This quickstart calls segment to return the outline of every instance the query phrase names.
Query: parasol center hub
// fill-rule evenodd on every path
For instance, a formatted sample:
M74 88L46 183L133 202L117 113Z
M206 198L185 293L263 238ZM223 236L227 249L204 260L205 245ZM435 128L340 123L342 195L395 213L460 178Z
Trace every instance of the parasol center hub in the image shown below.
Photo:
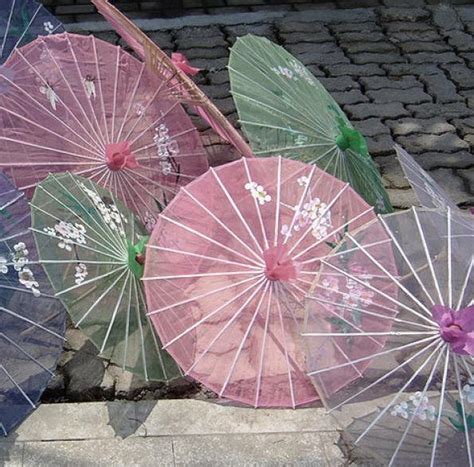
M134 244L129 241L128 244L128 266L130 270L135 276L136 278L141 279L143 275L146 256L145 252L146 248L149 238L148 236L144 236L140 238L138 243Z
M298 265L289 255L287 245L281 244L264 250L263 256L265 263L265 275L269 281L289 281L297 278L298 274Z
M340 150L344 151L348 149L350 146L350 142L348 138L343 134L339 134L336 138L336 144Z
M110 170L115 171L126 169L126 168L131 169L137 168L139 165L135 157L132 152L130 142L128 141L122 141L117 143L110 143L106 145L105 150L105 157L107 166Z

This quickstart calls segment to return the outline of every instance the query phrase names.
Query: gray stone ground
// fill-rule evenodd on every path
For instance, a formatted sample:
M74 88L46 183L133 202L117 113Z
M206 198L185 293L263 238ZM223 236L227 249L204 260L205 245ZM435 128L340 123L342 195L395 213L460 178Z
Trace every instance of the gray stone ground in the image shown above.
M121 402L43 405L9 438L0 438L0 465L5 466L132 466L136 465L163 466L189 465L198 466L248 465L269 466L298 465L320 467L336 467L344 464L341 452L337 446L338 434L331 419L321 409L281 410L259 410L220 406L216 404L188 400L184 401L163 401Z
M299 12L280 9L264 11L195 16L171 19L138 20L138 24L166 51L183 51L193 65L204 68L196 80L227 117L237 124L237 115L230 95L227 70L228 49L237 36L249 33L262 35L283 45L309 67L333 95L354 123L367 138L370 151L381 170L393 203L398 208L407 208L415 203L414 195L403 176L392 147L395 142L405 147L463 208L474 204L474 80L474 6L426 5L424 0L384 0L384 3L411 6L351 9L315 8L299 6ZM66 349L57 374L45 396L46 401L108 400L122 398L135 400L178 397L213 398L212 394L191 381L179 380L168 385L144 382L97 357L97 352L78 330L69 329ZM92 32L100 38L117 44L122 43L106 22L87 22L67 25L71 31ZM196 124L205 134L209 131L203 122L196 119Z

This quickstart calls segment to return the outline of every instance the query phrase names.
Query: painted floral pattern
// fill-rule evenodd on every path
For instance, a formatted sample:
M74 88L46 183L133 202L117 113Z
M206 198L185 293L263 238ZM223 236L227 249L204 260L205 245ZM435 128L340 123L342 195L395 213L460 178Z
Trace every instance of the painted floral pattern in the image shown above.
M173 172L178 172L177 168L173 165L175 165L174 157L179 154L179 148L175 139L170 136L168 127L162 122L155 130L154 140L157 150L160 167L163 175L169 175Z
M70 252L75 244L83 245L87 244L85 235L86 231L85 227L81 224L77 223L74 224L63 221L59 221L54 227L44 227L43 231L51 236L59 239L58 246L60 248Z
M78 285L82 284L87 277L88 273L87 267L84 263L80 263L76 266L75 271L75 283Z
M20 284L32 292L35 297L39 297L41 294L38 283L35 279L34 274L28 266L29 260L29 252L24 242L20 242L14 245L13 250L10 254L10 260L3 256L0 257L0 273L7 274L9 270L9 263L17 273Z
M245 184L245 189L249 191L251 193L252 197L256 199L260 205L264 205L266 203L270 202L272 198L271 197L264 189L263 186L260 185L256 182L252 181Z
M112 231L116 231L123 237L125 237L125 231L124 224L127 224L128 222L126 218L118 209L115 204L111 203L107 204L105 203L97 192L87 187L84 183L79 183L82 189L89 197L101 215L103 220L109 227Z
M43 23L44 29L45 31L48 35L53 33L54 29L54 25L49 21L47 21Z
M427 396L418 391L414 394L410 396L408 400L393 406L391 411L391 415L400 417L407 419L414 414L420 421L434 421L436 417L436 410L434 405L431 405Z
M52 108L52 109L56 111L57 107L57 103L59 99L52 86L48 83L47 83L40 86L40 90L41 94L44 94L49 102Z
M301 64L294 60L291 60L287 66L280 65L275 67L272 67L272 71L278 75L284 77L288 79L296 82L301 79L312 86L316 86L316 82L310 72Z

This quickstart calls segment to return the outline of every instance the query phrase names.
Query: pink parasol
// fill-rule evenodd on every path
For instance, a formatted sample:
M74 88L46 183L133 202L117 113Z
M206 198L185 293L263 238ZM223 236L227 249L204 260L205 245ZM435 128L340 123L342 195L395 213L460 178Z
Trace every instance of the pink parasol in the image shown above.
M183 54L176 54L170 59L149 37L107 0L91 0L98 10L114 28L117 32L137 54L141 59L145 61L151 70L159 76L169 78L170 90L179 100L193 105L196 111L212 128L221 138L234 146L242 156L253 157L253 153L250 147L239 133L197 85L186 75L195 75L200 70L189 66Z
M0 118L4 123L0 129L0 166L12 177L19 188L26 190L32 188L51 172L66 171L89 178L105 187L120 198L148 224L153 224L159 212L181 187L208 169L207 159L197 131L178 101L170 96L164 81L147 70L145 65L120 48L92 37L64 33L38 39L13 53L6 63L13 76L0 75L0 85L8 86L8 90L0 95Z
M374 218L373 210L349 186L317 168L297 161L273 157L265 159L245 158L210 171L183 189L161 215L149 242L144 278L149 313L164 345L187 374L200 381L223 397L258 407L297 407L318 399L318 395L306 374L304 350L300 336L300 328L304 314L304 298L318 270L320 262L342 238L345 232L355 229Z

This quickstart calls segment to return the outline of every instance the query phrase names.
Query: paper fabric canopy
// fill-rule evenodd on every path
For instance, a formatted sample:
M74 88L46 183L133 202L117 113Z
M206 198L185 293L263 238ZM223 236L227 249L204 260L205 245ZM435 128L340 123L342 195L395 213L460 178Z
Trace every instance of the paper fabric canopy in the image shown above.
M183 67L177 66L149 37L107 0L92 0L92 2L123 39L138 55L141 59L145 60L150 69L168 83L168 89L171 94L180 101L193 105L198 113L214 130L220 137L234 146L242 156L249 157L253 156L252 150L239 133L197 85L187 76Z
M165 84L156 76L147 71L145 65L120 48L90 36L83 36L64 33L39 39L13 53L6 63L15 77L0 76L0 85L9 88L0 97L0 119L4 122L0 129L0 166L12 177L20 189L31 189L51 172L68 171L89 178L110 190L151 227L163 206L172 198L179 188L207 170L208 164L198 133L180 104L165 92Z
M4 72L1 66L10 55L14 49L21 47L33 40L37 37L62 32L64 31L63 25L40 4L34 0L2 0L0 6L0 73Z
M23 194L17 191L5 175L0 172L0 361L0 436L6 435L22 421L38 404L41 396L53 374L59 357L62 351L65 331L66 313L59 300L55 299L45 272L39 264L33 234L29 231L31 219L28 204Z
M161 345L146 315L145 297L142 284L144 246L148 238L146 230L126 208L115 200L114 196L89 180L67 173L50 176L38 185L32 202L33 230L37 242L40 259L51 281L57 297L61 299L75 324L86 334L99 350L100 355L148 380L168 380L179 375L179 370L167 353L161 350Z
M458 208L456 204L431 176L416 162L412 156L401 147L397 145L395 147L398 159L407 179L414 190L421 205L428 208L439 208L443 209L450 208L456 211Z
M347 182L370 204L376 207L378 212L391 212L392 208L377 169L368 153L367 145L362 135L354 129L343 112L317 79L297 60L281 47L262 37L249 35L238 39L230 51L229 70L232 93L243 129L250 142L255 155L282 155L314 164L340 179Z
M306 374L303 349L299 331L303 316L304 296L317 272L320 258L328 254L345 232L355 229L374 218L373 210L347 185L313 166L286 159L273 157L263 159L247 158L213 169L182 190L161 215L148 245L144 279L149 313L164 345L185 372L216 392L222 397L258 407L296 407L316 400L318 396Z
M365 455L369 454L385 465L447 465L472 466L474 418L474 369L472 357L474 353L474 240L467 235L465 215L456 210L415 209L385 216L368 224L355 233L348 233L343 241L329 257L324 260L307 303L306 325L303 333L306 343L309 372L324 402L345 430L349 442ZM338 383L349 380L353 381L337 390Z

